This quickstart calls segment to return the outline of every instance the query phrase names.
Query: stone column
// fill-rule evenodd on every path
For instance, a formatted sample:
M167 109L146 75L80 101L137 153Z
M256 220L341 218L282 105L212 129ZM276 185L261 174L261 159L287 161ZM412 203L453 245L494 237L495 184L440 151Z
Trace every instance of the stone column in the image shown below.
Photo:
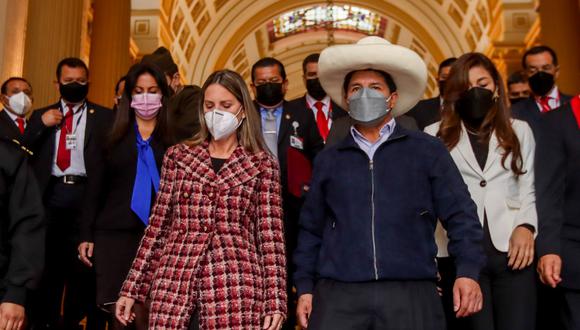
M33 85L35 101L33 107L38 108L56 101L58 97L58 93L53 83L56 79L56 66L62 58L71 56L79 57L81 47L84 1L80 0L29 0L28 19L26 34L24 62L24 75Z
M114 87L118 79L126 73L130 65L130 35L131 5L130 0L95 0L93 6L94 11L91 40L90 57L91 83L89 95L89 99L97 103L110 107L113 105Z
M553 48L557 53L560 66L560 75L557 83L562 92L576 94L580 92L580 33L580 15L578 0L561 0L557 1L547 0L542 0L540 4L539 11L541 22L541 37L542 43Z

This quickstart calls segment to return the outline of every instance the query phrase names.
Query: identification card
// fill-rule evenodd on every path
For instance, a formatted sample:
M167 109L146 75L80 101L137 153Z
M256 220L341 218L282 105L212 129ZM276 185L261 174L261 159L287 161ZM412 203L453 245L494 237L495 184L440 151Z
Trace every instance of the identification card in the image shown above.
M293 147L297 149L302 150L304 149L303 142L299 137L292 135L290 138L290 143L291 147Z
M75 150L77 147L77 139L75 134L67 134L66 137L66 149L69 150Z

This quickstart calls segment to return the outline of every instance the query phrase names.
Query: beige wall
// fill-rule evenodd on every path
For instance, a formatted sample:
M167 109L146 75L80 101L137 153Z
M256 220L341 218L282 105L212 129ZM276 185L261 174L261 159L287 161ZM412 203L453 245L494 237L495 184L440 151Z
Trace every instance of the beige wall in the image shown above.
M4 0L0 0L0 80L4 80L12 76L21 76L23 71L24 53L25 35L27 19L28 0L20 0L16 1Z

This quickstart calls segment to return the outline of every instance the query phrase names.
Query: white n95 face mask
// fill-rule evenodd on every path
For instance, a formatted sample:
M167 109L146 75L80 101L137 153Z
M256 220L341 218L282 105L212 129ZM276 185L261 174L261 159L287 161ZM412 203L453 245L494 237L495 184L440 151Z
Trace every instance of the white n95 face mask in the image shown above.
M205 113L204 116L206 124L210 133L216 141L224 138L229 136L236 131L241 124L243 120L238 120L237 116L241 111L241 106L236 114L233 114L224 110L216 109Z
M30 110L31 106L32 105L31 100L24 92L20 92L11 96L9 99L9 106L13 113L19 116L23 116Z

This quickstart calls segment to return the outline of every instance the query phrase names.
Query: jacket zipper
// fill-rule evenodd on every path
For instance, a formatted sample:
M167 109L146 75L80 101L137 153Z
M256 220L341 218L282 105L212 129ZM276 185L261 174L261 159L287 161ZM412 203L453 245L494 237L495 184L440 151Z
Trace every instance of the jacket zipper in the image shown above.
M375 191L374 168L374 163L371 158L369 162L369 166L371 177L371 228L372 236L373 258L374 268L375 280L379 280L378 271L377 258L376 249L375 226Z

